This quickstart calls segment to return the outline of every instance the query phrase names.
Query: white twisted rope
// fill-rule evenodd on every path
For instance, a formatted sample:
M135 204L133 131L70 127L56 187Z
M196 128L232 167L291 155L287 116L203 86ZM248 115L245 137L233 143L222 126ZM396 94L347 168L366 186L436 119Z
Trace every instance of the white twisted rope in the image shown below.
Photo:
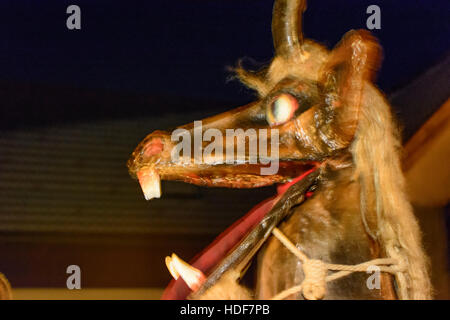
M304 281L299 285L284 290L273 297L272 300L281 300L292 294L301 292L306 299L311 300L323 299L326 293L326 283L348 275L354 272L366 272L369 266L378 266L381 271L393 274L400 273L405 270L405 266L400 264L397 259L387 258L374 259L360 264L354 265L331 264L318 260L309 258L294 245L278 228L274 228L272 234L292 253L299 258L302 264L304 275ZM338 272L328 275L329 270Z

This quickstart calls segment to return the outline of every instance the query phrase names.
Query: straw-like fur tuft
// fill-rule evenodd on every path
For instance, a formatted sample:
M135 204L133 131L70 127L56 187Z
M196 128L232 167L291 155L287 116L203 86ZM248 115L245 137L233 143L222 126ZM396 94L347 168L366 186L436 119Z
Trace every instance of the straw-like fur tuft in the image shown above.
M366 84L363 96L362 106L357 134L351 148L356 168L356 176L368 186L361 190L374 190L375 207L378 223L377 237L381 242L388 256L402 260L406 268L404 276L397 276L400 298L407 299L431 299L431 286L428 273L428 262L422 247L420 230L405 192L405 181L401 169L399 152L401 146L388 104L381 93L370 84ZM368 198L367 194L362 194L361 199ZM363 213L366 208L362 207Z

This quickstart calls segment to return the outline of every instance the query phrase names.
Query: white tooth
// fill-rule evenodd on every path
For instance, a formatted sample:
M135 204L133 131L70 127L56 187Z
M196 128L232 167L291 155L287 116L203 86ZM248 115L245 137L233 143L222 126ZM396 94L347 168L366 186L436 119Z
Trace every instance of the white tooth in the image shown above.
M181 259L175 254L173 253L171 257L166 257L166 265L174 279L178 279L180 276L185 282L192 291L197 291L206 280L206 277L201 271L190 265Z
M158 173L157 173L155 169L148 169L138 173L138 178L146 200L150 200L154 198L161 198L161 188L160 177Z
M172 259L170 256L166 256L165 260L166 266L174 279L177 280L179 278L179 274L178 272L174 267Z

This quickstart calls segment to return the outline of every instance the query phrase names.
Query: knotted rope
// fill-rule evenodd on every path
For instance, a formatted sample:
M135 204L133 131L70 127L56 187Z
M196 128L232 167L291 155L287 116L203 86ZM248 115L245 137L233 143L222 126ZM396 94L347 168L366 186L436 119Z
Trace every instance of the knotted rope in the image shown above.
M302 264L304 275L304 281L299 285L287 289L274 296L271 300L281 300L292 294L301 292L306 299L311 300L323 299L326 293L326 283L348 275L354 272L366 272L369 266L377 266L380 271L394 274L403 272L406 268L404 264L399 263L398 259L386 258L374 259L360 264L354 265L331 264L315 259L310 259L293 244L278 228L274 228L272 234L292 253L299 258ZM338 272L328 275L329 270Z

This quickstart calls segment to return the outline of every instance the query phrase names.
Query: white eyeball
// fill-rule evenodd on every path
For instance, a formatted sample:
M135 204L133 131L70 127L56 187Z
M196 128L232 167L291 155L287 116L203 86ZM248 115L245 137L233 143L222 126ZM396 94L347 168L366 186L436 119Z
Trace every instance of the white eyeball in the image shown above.
M286 93L282 93L274 98L272 102L268 105L267 114L267 120L270 125L276 125L284 123L290 120L294 116L295 112L298 108L298 102L296 98L291 95Z

